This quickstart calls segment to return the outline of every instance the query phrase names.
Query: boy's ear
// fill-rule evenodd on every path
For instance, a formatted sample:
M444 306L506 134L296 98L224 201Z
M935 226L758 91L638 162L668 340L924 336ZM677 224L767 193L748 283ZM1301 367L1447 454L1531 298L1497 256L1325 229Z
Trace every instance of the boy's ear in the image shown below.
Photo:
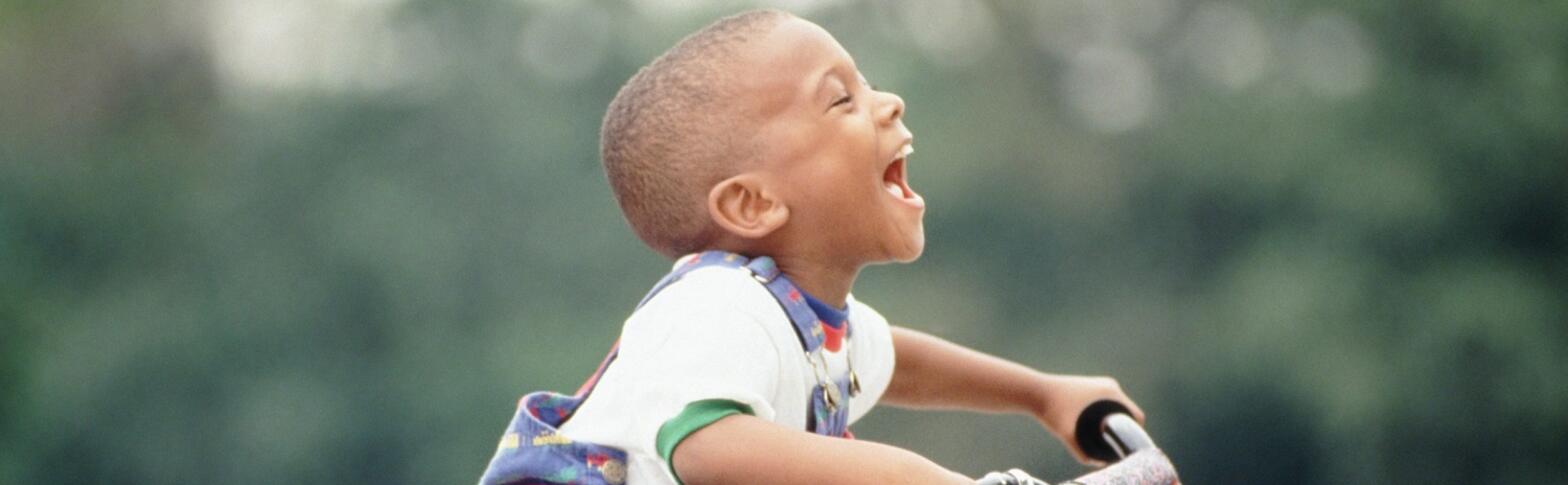
M715 223L728 232L749 239L761 239L784 225L789 216L789 210L777 193L769 189L759 175L754 173L744 173L721 181L710 190L707 202L708 210Z

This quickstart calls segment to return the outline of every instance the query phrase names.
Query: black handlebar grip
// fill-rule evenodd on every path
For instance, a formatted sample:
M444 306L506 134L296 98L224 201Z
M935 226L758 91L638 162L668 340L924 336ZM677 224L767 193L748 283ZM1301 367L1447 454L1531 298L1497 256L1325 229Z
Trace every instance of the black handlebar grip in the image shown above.
M1076 423L1074 436L1080 447L1088 457L1108 463L1116 462L1126 455L1139 450L1153 447L1152 441L1137 423L1130 418L1130 411L1124 406L1111 400L1101 400L1090 404L1080 415ZM1124 415L1125 419L1110 419L1115 415Z

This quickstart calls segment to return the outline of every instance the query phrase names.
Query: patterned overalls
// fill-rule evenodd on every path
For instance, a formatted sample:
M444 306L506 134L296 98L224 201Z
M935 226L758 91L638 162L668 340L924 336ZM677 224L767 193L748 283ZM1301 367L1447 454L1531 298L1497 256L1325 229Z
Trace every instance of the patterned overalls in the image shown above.
M504 484L550 484L615 485L624 483L626 475L626 452L611 447L570 440L556 432L586 399L617 354L618 342L595 371L573 396L544 391L527 394L520 399L518 408L481 480L481 485ZM829 377L823 353L824 325L806 302L799 289L781 274L772 259L763 256L751 260L739 255L718 250L685 256L638 304L639 309L661 290L693 270L707 266L744 267L750 271L754 279L766 287L792 322L817 381L808 398L807 429L820 435L848 437L849 397L859 394L859 382L851 364L846 375ZM852 335L846 322L846 337Z

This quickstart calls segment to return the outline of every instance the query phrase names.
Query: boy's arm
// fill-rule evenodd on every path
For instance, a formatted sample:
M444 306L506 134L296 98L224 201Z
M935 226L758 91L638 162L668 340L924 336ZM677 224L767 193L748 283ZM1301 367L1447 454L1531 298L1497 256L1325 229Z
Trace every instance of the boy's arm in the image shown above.
M897 327L891 327L896 362L892 381L879 401L903 407L938 409L960 409L976 411L1026 414L1034 417L1066 444L1080 462L1100 465L1085 456L1073 436L1075 423L1079 413L1095 400L1108 399L1123 403L1140 423L1145 416L1112 378L1053 375L1042 373L1016 363L978 352L918 331Z
M688 485L731 484L877 484L892 483L915 484L974 484L973 480L945 469L913 452L874 442L828 437L786 428L777 424L745 414L737 414L720 419L690 434L676 446L672 454L672 465L682 482Z

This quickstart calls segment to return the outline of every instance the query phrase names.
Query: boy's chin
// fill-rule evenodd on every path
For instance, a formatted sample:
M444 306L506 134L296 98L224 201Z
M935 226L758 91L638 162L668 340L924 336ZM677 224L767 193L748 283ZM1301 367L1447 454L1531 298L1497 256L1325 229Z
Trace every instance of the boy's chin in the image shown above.
M896 258L895 261L901 263L910 263L918 260L923 253L924 247L923 241L918 244L905 256Z
M921 251L916 251L909 254L901 254L893 256L883 260L868 264L874 266L878 265L897 264L902 264L911 263L917 260L921 255Z
M923 231L908 240L904 241L904 244L891 251L887 262L892 263L909 263L918 259L923 253L925 245Z

